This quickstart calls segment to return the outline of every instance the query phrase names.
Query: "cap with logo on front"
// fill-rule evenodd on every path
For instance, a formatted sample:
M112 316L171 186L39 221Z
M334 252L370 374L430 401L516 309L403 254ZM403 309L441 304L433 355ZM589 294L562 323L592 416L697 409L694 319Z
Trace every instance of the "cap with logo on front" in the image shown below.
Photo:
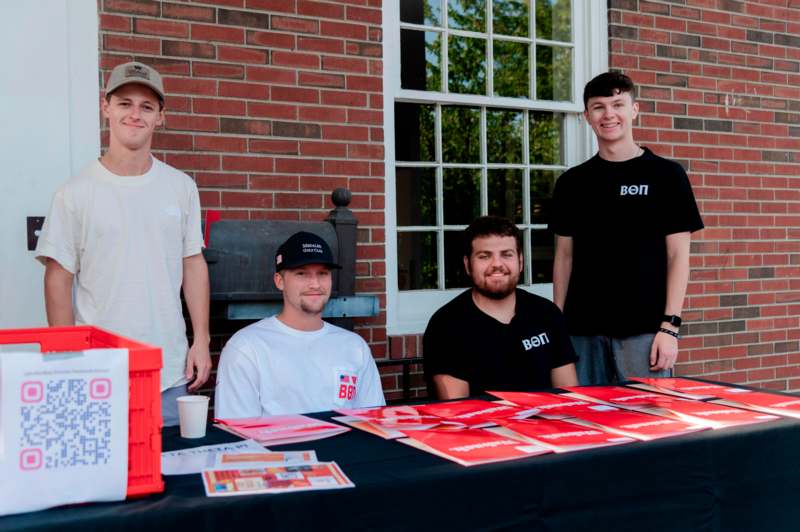
M107 96L122 86L134 83L144 85L152 89L163 102L165 98L164 94L163 83L160 75L156 70L149 66L139 62L128 62L117 66L113 69L109 78L105 91Z
M277 272L310 264L320 264L332 268L341 269L339 265L335 263L331 249L323 239L315 234L301 231L293 235L278 247L275 257L275 268Z

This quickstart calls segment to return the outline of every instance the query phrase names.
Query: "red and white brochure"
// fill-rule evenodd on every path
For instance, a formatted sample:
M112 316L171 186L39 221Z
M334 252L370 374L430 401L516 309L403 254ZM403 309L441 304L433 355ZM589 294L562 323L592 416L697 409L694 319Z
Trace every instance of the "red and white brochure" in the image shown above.
M435 416L441 418L443 423L456 424L469 428L478 428L496 425L496 419L514 418L521 419L533 414L534 410L515 407L500 403L476 399L466 399L447 402L419 405L415 408L424 415Z
M337 435L349 431L347 427L301 415L282 415L251 418L229 419L216 419L216 426L246 439L252 439L264 445L277 445L315 440Z
M575 409L580 409L593 403L588 401L575 398L565 394L558 394L546 392L505 392L491 391L490 394L523 408L530 409L535 409L535 416L547 419L563 419L571 416L571 411Z
M600 402L664 417L668 417L711 428L722 428L746 424L759 423L778 419L778 417L762 413L758 414L745 410L689 399L619 386L588 386L566 388L575 392L570 394L581 397L586 397Z
M626 407L653 406L657 405L659 401L667 397L663 394L651 392L620 386L578 386L576 387L563 387L571 392L567 395L578 398Z
M774 414L796 418L800 418L800 397L756 391L742 388L732 388L725 388L724 393L718 393L720 400L712 401L716 403Z
M656 391L689 399L696 399L700 400L718 397L717 393L726 391L727 387L718 384L708 383L682 378L665 377L663 378L631 378L630 380L638 382L629 386L652 391Z
M465 429L461 430L428 430L410 431L406 433L407 438L398 441L455 462L465 466L471 466L489 463L512 460L550 453L549 449L522 439L503 436L481 429Z
M282 493L300 491L338 489L355 487L352 481L346 476L335 462L323 462L309 464L241 469L207 469L202 472L203 483L207 496L225 496L248 495L264 493Z
M574 413L575 418L569 420L574 423L583 424L587 423L593 426L598 426L606 430L641 440L649 440L679 435L708 429L708 426L701 426L670 418L633 411L620 409L612 406L602 405L596 405Z
M708 426L712 428L720 428L773 421L781 418L777 416L761 412L756 412L710 402L698 401L674 397L666 397L658 402L658 406L652 409L653 413L677 418L690 423Z
M559 453L623 444L636 441L634 438L604 431L599 428L582 426L565 420L541 419L526 419L522 420L499 420L500 427L487 429L498 434L525 438Z
M421 414L415 406L388 406L384 407L376 407L352 409L342 408L333 410L346 416L353 417L376 424L385 429L405 429L410 430L431 428L441 423L442 419L436 416L427 415Z

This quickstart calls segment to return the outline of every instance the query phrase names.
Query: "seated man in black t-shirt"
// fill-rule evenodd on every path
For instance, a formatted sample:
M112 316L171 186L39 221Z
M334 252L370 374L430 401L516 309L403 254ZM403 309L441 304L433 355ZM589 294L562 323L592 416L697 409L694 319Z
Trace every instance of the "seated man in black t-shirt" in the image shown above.
M482 394L488 391L516 391L563 386L573 386L578 384L574 364L576 357L568 336L562 315L558 308L548 300L516 288L522 268L521 232L510 220L494 216L484 216L475 220L465 231L464 266L473 286L439 309L430 319L424 335L423 345L425 375L431 393L441 399L452 399Z

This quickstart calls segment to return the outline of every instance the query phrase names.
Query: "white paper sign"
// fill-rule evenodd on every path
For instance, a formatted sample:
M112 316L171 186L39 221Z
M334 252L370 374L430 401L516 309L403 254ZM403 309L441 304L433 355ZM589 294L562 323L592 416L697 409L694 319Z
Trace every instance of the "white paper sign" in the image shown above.
M162 475L173 475L196 474L201 472L205 469L215 467L217 453L246 453L265 452L267 449L253 440L244 440L231 443L203 446L161 453Z
M94 501L124 500L127 487L128 439L128 349L91 349L82 352L62 353L0 352L0 489L0 515L33 511L64 504Z

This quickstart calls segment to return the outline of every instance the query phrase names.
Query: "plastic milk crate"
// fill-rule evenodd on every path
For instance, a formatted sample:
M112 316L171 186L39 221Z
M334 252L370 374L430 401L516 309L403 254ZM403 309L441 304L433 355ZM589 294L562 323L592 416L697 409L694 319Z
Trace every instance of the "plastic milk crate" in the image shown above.
M93 326L64 327L0 330L0 344L39 344L41 352L78 351L93 348L127 348L129 352L129 407L128 474L127 497L134 497L163 491L164 485L161 475L161 428L162 424L160 394L160 370L162 366L161 349L123 337Z

